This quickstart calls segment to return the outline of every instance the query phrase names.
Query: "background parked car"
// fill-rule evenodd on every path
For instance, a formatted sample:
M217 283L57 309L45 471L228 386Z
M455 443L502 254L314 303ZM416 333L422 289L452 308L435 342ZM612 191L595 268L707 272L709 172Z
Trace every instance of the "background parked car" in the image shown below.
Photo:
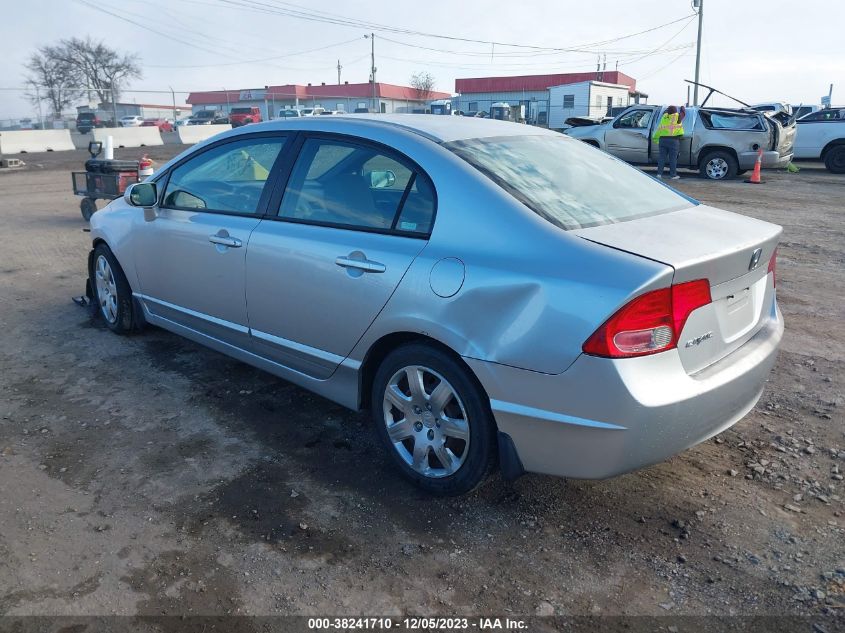
M162 132L172 132L174 128L173 124L169 121L165 119L161 119L149 118L151 119L146 119L142 122L141 127L147 127L156 126Z
M298 118L302 116L300 111L296 109L283 109L279 111L279 118Z
M229 115L229 122L233 128L253 123L257 123L263 121L259 107L235 107L230 110Z
M78 132L82 134L87 134L94 128L102 128L105 124L94 112L84 112L78 114L76 121L76 127Z
M798 120L795 144L795 158L802 159L821 159L829 171L839 174L845 173L845 108L827 108L806 115Z
M713 180L729 179L753 167L758 155L757 148L763 148L763 168L785 167L792 158L796 126L794 121L786 123L772 116L749 109L705 108L689 107L683 123L685 133L682 138L678 166L699 170L702 176ZM598 125L584 125L566 129L563 133L588 143L630 163L639 164L656 164L658 156L658 144L653 142L652 137L666 106L652 105L634 105L612 120Z
M222 111L212 110L203 110L196 113L189 118L186 125L200 125L223 124L229 124L229 118Z
M144 121L143 117L136 115L128 115L120 118L118 122L118 127L138 127L142 125Z
M300 110L301 116L318 116L322 114L325 110L324 108L318 106L311 108L303 108Z

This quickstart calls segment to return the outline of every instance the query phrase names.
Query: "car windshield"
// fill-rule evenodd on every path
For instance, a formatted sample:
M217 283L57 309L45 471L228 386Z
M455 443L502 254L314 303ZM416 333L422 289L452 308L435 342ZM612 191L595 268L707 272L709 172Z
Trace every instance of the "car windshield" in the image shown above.
M251 108L243 108L240 107L236 108L232 108L231 111L232 114L248 114L251 112Z
M479 170L533 211L556 226L567 230L620 222L673 211L692 206L694 202L629 165L583 143L562 136L539 135L481 138L446 143L446 147Z
M201 111L195 115L195 118L211 118L215 115L213 111Z

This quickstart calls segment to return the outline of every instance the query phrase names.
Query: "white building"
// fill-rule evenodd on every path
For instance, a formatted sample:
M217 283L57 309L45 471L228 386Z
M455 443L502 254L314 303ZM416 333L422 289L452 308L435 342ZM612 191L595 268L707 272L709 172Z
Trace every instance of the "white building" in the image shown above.
M628 106L632 103L628 86L595 81L586 81L577 83L549 87L548 127L552 129L563 129L566 118L573 117L579 117L600 118L609 114L612 108Z

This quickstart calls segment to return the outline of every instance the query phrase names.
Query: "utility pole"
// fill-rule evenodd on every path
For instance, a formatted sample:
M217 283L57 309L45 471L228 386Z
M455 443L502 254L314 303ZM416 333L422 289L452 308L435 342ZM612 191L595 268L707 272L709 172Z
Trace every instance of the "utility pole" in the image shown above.
M381 110L377 106L376 83L376 69L374 57L374 32L363 36L371 40L371 74L372 94L373 110L377 111Z
M696 52L695 75L695 82L693 92L693 105L698 107L698 94L700 70L701 42L702 38L703 8L704 0L693 0L693 6L698 8L698 30Z
M171 91L173 110L173 120L174 122L173 124L175 127L178 116L177 118L177 113L175 96L175 92L172 87L173 86L169 86L170 91Z
M39 121L40 129L45 130L43 113L41 100L39 90L37 85L35 85L36 99L38 105L39 117Z
M341 83L341 74L342 66L339 59L338 58L337 67L337 82L339 86Z

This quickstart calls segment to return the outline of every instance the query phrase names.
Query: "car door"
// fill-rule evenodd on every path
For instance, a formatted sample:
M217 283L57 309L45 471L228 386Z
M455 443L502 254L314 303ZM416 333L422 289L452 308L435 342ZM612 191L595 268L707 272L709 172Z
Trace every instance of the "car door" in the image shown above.
M214 145L176 165L159 184L163 186L158 206L146 213L134 232L136 265L144 307L155 317L241 347L247 347L249 343L244 284L246 248L250 235L259 222L271 190L267 183L276 163L281 160L287 136L266 134L244 136Z
M605 134L606 149L610 153L628 162L635 163L648 163L652 117L656 114L653 108L635 108L625 112L616 119Z
M312 135L302 138L301 150L283 192L277 193L276 214L269 213L252 235L247 256L247 296L249 323L256 353L295 370L317 378L328 377L353 348L391 296L415 257L425 247L435 214L435 191L428 177L412 162L387 148L344 137Z

